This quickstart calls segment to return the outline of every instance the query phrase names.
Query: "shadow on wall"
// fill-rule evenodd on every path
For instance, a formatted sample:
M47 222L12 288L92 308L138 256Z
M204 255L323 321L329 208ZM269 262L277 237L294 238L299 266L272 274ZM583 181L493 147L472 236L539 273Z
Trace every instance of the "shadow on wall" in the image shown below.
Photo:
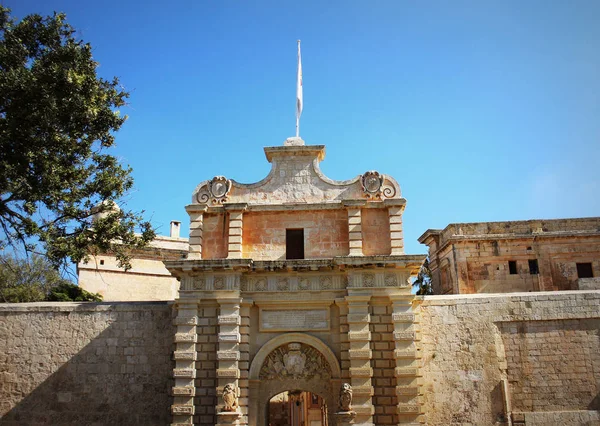
M170 423L170 412L173 363L171 359L174 330L170 305L164 302L150 303L97 303L91 304L75 303L63 304L55 303L12 305L0 305L0 424L5 426L68 425L162 425Z

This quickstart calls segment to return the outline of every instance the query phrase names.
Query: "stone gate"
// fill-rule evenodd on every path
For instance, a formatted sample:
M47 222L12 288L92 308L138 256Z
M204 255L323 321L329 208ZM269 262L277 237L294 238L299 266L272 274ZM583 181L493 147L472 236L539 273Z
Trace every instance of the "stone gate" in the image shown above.
M410 277L416 274L426 255L404 255L402 215L406 202L395 179L372 170L347 181L331 181L320 172L319 163L325 156L325 146L306 146L300 138L290 138L282 146L264 148L272 169L266 178L254 184L241 184L222 175L201 183L193 193L192 203L185 208L190 216L190 252L186 260L165 262L170 272L182 282L175 304L177 323L172 415L174 425L268 425L267 409L270 398L283 391L305 391L320 395L327 406L328 425L418 424L424 422L419 375L419 315L410 292Z

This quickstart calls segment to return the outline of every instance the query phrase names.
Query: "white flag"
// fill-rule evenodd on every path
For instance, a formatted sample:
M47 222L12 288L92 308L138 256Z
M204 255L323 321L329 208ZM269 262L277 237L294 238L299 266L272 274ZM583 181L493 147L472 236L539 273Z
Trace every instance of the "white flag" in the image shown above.
M300 47L300 41L298 41L298 60L297 83L297 103L296 107L297 128L298 126L300 117L302 112L303 106L303 99L302 76L301 54Z

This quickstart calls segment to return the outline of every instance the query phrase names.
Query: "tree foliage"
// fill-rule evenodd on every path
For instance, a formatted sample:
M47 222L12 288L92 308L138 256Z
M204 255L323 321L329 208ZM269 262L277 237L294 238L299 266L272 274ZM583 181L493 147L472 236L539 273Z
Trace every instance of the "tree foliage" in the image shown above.
M432 295L433 291L431 283L431 272L429 266L429 258L426 258L424 262L419 271L417 278L413 283L413 287L417 290L416 293L418 295Z
M109 82L96 74L97 63L93 60L91 45L76 38L74 29L66 23L64 14L49 16L30 15L18 22L10 16L10 10L0 6L0 245L23 246L27 252L42 251L54 267L64 266L68 258L75 262L85 259L95 250L115 252L122 266L128 266L128 249L142 247L154 237L151 225L135 213L114 208L115 203L123 197L132 186L131 168L122 166L114 156L107 154L106 150L114 145L114 134L127 118L120 115L118 108L124 105L128 95L120 86L117 77ZM103 216L91 226L94 212Z
M36 302L45 300L64 301L102 301L101 295L89 293L63 278L60 275L44 257L34 254L28 258L17 257L4 254L0 254L0 303Z

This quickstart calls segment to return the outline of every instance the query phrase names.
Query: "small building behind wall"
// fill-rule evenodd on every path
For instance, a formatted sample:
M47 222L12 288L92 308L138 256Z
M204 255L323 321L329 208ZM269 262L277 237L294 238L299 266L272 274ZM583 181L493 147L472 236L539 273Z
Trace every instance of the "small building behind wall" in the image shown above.
M498 293L589 289L600 288L600 217L588 218L470 223L449 224L444 230L428 229L418 240L429 247L429 258L434 294Z
M116 256L111 253L102 253L92 257L86 262L80 262L77 266L79 286L88 291L101 294L104 301L148 301L175 300L179 287L179 283L165 267L163 261L181 259L187 255L189 247L188 240L179 236L180 222L172 221L169 236L158 236L144 249L136 250L132 255L131 264L132 268L127 271L118 266Z

